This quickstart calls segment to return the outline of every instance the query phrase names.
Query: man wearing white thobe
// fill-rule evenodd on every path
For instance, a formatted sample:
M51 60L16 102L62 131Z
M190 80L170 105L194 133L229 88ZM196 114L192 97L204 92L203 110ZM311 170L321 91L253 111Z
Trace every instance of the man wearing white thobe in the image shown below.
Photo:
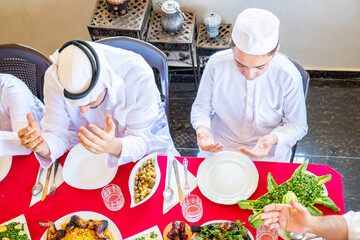
M178 155L171 139L164 107L154 79L153 71L141 56L132 52L96 43L80 41L85 44L79 44L86 50L82 50L77 45L71 44L55 52L51 57L53 64L46 72L45 79L44 97L46 109L46 114L42 122L43 134L39 133L32 124L31 116L29 116L29 125L33 130L18 132L22 137L24 146L33 150L43 166L47 167L65 152L80 142L85 148L94 153L108 153L106 163L108 167L115 167L133 161L137 161L146 154L156 152L165 156L168 152ZM97 82L92 85L96 72L94 72L97 67L99 76ZM81 94L81 97L72 98L71 95ZM90 59L95 66L91 67Z
M18 131L28 125L26 114L30 112L34 115L37 122L39 123L44 114L44 106L42 102L34 96L25 83L13 75L7 74L0 74L0 156L27 155L31 153L31 151L22 146L18 137Z
M239 14L232 35L232 48L215 54L211 56L205 68L196 98L191 110L191 121L194 128L197 132L197 139L200 150L199 157L205 157L214 152L225 150L240 151L253 159L288 162L291 155L291 147L307 133L306 112L302 81L300 73L288 58L278 53L279 47L278 41L279 21L276 16L266 10L254 9L248 9Z

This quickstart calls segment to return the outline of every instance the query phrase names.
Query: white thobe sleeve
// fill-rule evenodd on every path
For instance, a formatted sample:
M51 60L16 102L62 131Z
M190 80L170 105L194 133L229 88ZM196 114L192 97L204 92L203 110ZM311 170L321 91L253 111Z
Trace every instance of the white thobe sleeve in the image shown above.
M4 156L17 155L27 155L31 153L31 151L22 146L18 137L18 132L19 130L28 126L27 115L29 113L37 114L32 112L31 104L33 101L33 96L31 92L27 93L18 90L13 87L7 89L8 90L3 99L4 103L8 108L8 112L10 117L12 132L6 131L0 131L0 155Z
M283 125L276 127L271 133L277 135L278 139L277 150L280 145L282 149L282 146L290 148L307 133L308 126L307 125L307 120L305 100L303 90L302 82L292 79L287 82L287 86L285 86L283 104Z
M210 57L210 59L206 66L202 76L197 95L195 100L192 106L191 113L191 121L192 125L195 130L200 126L204 126L211 130L211 114L213 110L212 105L212 101L213 83L214 81L212 71L212 62Z
M138 78L135 82L140 82L140 84L135 86L131 89L126 89L126 94L130 94L134 95L136 99L133 107L128 113L126 117L125 136L119 139L122 141L122 151L119 159L116 158L109 154L108 154L106 163L108 167L115 167L130 162L134 162L142 158L145 154L149 152L151 147L152 139L154 135L153 131L156 131L156 126L154 126L159 110L159 93L156 86L152 70L149 66L148 68L139 68L137 73L140 80ZM117 117L115 112L114 118Z
M73 129L70 118L65 106L65 102L63 97L57 88L55 80L51 78L52 71L47 70L45 77L44 97L45 105L45 115L41 122L42 131L43 133L42 135L45 140L49 146L51 155L50 156L51 159L44 158L37 154L35 154L41 165L46 168L50 166L51 162L53 162L58 158L62 156L70 147L72 141L77 138L77 132Z
M360 227L359 229L360 221L360 212L355 212L351 211L343 215L347 223L348 227L348 240L360 240Z

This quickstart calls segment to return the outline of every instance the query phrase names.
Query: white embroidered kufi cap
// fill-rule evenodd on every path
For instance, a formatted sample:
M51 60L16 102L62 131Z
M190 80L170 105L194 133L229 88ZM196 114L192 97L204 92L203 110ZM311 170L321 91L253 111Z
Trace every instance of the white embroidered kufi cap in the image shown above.
M246 53L252 55L262 55L266 54L270 52L277 46L279 39L279 26L280 22L278 18L272 13L266 10L253 8L250 8L245 10L239 14L235 23L232 33L232 39L237 48Z

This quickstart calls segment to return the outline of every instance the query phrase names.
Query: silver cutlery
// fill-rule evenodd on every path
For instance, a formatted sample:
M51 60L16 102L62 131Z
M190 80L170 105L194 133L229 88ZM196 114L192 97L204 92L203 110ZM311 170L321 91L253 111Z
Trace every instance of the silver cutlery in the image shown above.
M47 170L47 172L46 179L44 189L42 195L41 201L44 201L45 197L46 198L48 190L49 179L50 177L53 164L52 165L51 164Z
M180 205L182 204L183 199L183 195L182 188L180 182L179 172L178 169L177 160L175 159L173 160L172 161L174 170L176 178L178 192Z
M183 189L184 197L188 196L190 193L190 185L188 183L187 178L188 168L187 170L188 166L188 160L185 158L184 157L183 164L184 168L185 180L184 188Z
M171 175L171 160L169 161L168 159L167 166L167 175L168 173L167 185L166 189L163 191L163 195L164 199L168 200L172 199L174 192L170 185Z
M32 191L32 195L35 196L36 196L42 191L43 187L42 183L40 182L40 178L43 171L43 169L40 165L40 167L37 179L37 183L33 186Z
M56 186L55 179L59 164L59 160L58 158L55 162L54 171L53 179L52 183L50 187L50 190L49 195L54 195L56 191Z
M290 240L300 240L304 238L305 236L305 234L299 234L292 232L290 232Z

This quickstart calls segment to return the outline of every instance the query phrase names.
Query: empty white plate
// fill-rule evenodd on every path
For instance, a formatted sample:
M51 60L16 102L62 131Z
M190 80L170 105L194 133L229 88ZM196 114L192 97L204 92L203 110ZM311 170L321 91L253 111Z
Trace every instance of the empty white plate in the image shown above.
M237 201L247 199L252 195L258 186L259 174L253 162L246 156L239 152L223 151L214 154L205 159L200 165L197 174L197 179L199 188L203 195L213 202L226 205L229 205L237 203Z
M10 170L12 162L12 156L4 156L0 157L0 181L2 181L6 176Z
M94 154L84 148L81 144L78 144L72 148L67 156L63 169L63 178L66 183L76 188L83 189L97 189L102 187L106 185L112 181L115 176L117 171L117 167L113 168L107 168L105 162L106 158L106 154Z

